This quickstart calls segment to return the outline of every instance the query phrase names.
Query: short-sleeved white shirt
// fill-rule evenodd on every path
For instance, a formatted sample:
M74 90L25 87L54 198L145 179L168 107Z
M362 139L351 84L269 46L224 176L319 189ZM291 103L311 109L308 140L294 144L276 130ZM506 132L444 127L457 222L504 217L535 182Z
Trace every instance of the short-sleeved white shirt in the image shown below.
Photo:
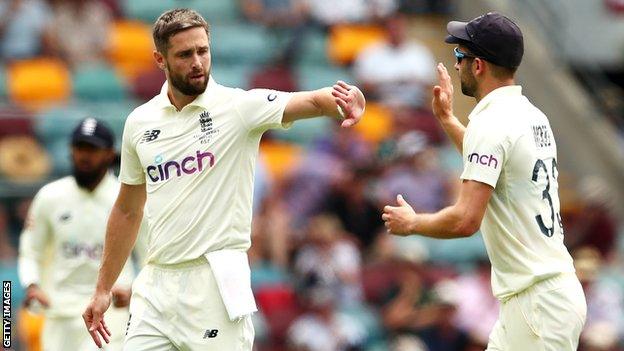
M524 97L519 86L509 86L496 89L481 100L471 113L463 142L463 153L464 169L461 179L478 181L492 186L494 190L481 225L486 248L492 264L492 286L494 294L498 299L504 300L540 281L564 272L574 272L572 259L563 243L563 228L561 220L557 178L558 174L555 140L547 117Z
M107 174L93 192L86 191L78 186L73 177L69 176L50 183L41 188L34 198L31 205L24 229L20 237L19 259L18 263L20 280L24 287L34 284L39 284L51 300L50 308L45 312L49 316L77 316L81 314L94 291L102 254L108 217L119 190L119 184L112 174ZM132 265L128 261L116 283L130 288L134 275Z
M122 146L120 181L126 184L146 184L147 198L145 213L149 222L148 263L172 264L195 259L208 252L224 249L247 250L250 246L250 232L254 170L261 136L267 129L284 127L281 119L291 94L272 90L258 89L247 91L221 86L210 77L207 90L178 112L167 97L167 82L163 87L160 94L131 113L125 124Z

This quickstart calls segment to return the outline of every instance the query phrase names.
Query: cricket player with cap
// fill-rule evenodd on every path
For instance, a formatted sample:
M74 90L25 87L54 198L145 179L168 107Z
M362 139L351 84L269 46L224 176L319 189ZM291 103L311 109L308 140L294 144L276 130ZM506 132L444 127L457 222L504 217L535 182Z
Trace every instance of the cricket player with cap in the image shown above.
M250 286L250 271L246 252L250 245L252 194L255 164L262 134L269 129L286 128L296 120L318 116L327 116L340 119L343 127L350 127L359 121L364 113L365 99L358 87L339 82L332 87L306 92L289 93L265 89L243 90L222 86L212 77L209 26L198 12L187 9L174 9L164 13L157 19L153 29L155 62L165 73L167 79L158 95L132 112L126 120L123 138L120 178L122 185L109 219L103 260L95 293L83 316L95 343L101 345L110 336L102 318L111 301L111 288L132 247L144 206L149 225L148 257L147 264L134 283L130 307L131 314L124 349L130 351L153 350L251 350L254 334L250 315L257 310Z
M468 117L469 123L465 128L453 114L452 105L453 88L446 68L440 63L437 68L439 85L434 87L432 107L435 115L463 157L464 167L459 198L455 204L434 214L417 214L401 195L397 196L398 206L386 206L382 217L390 233L401 235L417 234L442 239L466 237L481 229L492 268L492 287L494 295L501 301L500 317L490 335L487 351L517 351L538 350L575 351L586 316L586 302L581 286L575 274L572 259L563 243L563 230L557 184L558 169L555 139L547 117L522 94L522 87L515 84L515 72L521 62L524 50L521 30L513 21L497 13L487 13L468 22L451 21L447 26L447 43L455 44L456 69L460 75L462 93L475 98L478 103Z
M113 134L103 122L93 118L86 118L76 126L71 136L71 155L73 174L47 184L38 191L32 202L20 240L18 266L20 281L26 289L26 305L32 307L39 305L43 308L45 319L42 340L44 350L96 350L84 326L81 315L94 290L104 244L106 222L119 188L119 183L109 169L115 158ZM128 306L131 292L130 288L135 274L132 266L129 262L123 266L121 273L111 290L114 308L108 316L106 322L113 335L106 350L122 350L123 337L128 317ZM139 261L144 257L140 246L134 250Z

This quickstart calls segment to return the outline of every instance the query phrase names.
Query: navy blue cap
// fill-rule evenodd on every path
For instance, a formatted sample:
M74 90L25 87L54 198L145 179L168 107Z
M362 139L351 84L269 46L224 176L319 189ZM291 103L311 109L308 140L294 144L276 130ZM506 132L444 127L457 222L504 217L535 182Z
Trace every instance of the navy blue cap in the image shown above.
M446 38L444 42L465 45L473 54L502 67L515 68L519 66L521 62L524 50L523 43L523 36L519 27L510 19L496 12L490 12L467 22L452 21L447 24L447 30L449 34Z
M75 145L79 143L86 143L101 148L112 148L114 144L114 137L112 131L107 127L105 123L97 119L89 117L82 120L74 129L71 136L71 144Z

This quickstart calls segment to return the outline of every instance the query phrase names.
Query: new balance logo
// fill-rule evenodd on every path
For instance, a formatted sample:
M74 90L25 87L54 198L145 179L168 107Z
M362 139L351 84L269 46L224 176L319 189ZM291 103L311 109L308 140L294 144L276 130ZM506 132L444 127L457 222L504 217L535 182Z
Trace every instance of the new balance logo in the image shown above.
M157 129L153 129L155 130L149 130L145 131L142 137L140 142L142 143L146 143L151 142L157 139L161 131Z
M209 338L213 338L217 337L218 331L218 329L207 329L204 334L204 335L203 339Z

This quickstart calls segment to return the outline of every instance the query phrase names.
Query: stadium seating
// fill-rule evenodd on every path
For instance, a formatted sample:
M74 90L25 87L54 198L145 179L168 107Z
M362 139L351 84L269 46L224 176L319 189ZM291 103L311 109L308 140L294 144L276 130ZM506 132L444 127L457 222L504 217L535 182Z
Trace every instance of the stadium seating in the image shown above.
M330 32L328 52L330 57L335 64L345 65L351 63L365 47L384 38L385 34L384 28L374 25L355 25L347 24L345 25L337 25L331 28Z
M169 9L180 7L185 7L180 5L183 1L173 0L161 0L157 1L149 0L122 0L121 3L122 11L126 18L138 20L151 24L157 19L160 14Z
M296 71L300 84L300 89L305 90L313 90L328 86L332 86L338 80L342 80L348 83L354 83L352 76L348 70L344 68L332 66L300 64L296 67Z
M268 172L272 180L280 180L292 172L300 159L302 151L300 147L292 144L282 142L272 141L270 142L262 142L260 149L260 154L263 158L267 167Z
M111 27L111 31L109 35L108 52L108 57L117 70L129 81L141 73L149 70L155 65L152 53L154 49L150 26L142 22L134 21L121 20L114 23Z
M0 65L0 99L5 99L7 96L8 91L7 90L7 80L5 68L6 67L1 64Z
M90 65L77 68L73 74L73 81L74 97L78 99L95 101L108 100L115 100L126 99L128 94L126 84L123 80L111 67L104 65Z
M215 80L217 82L222 85L230 87L236 87L244 89L248 87L248 78L253 69L253 66L244 64L228 64L227 61L220 60L211 68L211 74Z
M267 34L266 28L246 23L225 23L211 28L211 46L212 60L216 65L251 64L261 64L267 62L273 53L276 45Z
M61 60L46 58L37 58L26 60L18 61L10 65L7 72L8 86L8 90L11 100L15 102L31 108L43 105L65 101L69 98L72 92L71 85L71 73L65 64Z
M393 122L391 110L378 103L370 102L367 104L365 114L360 123L355 126L356 131L360 134L365 141L376 144L388 137L392 131L393 126L392 122Z

